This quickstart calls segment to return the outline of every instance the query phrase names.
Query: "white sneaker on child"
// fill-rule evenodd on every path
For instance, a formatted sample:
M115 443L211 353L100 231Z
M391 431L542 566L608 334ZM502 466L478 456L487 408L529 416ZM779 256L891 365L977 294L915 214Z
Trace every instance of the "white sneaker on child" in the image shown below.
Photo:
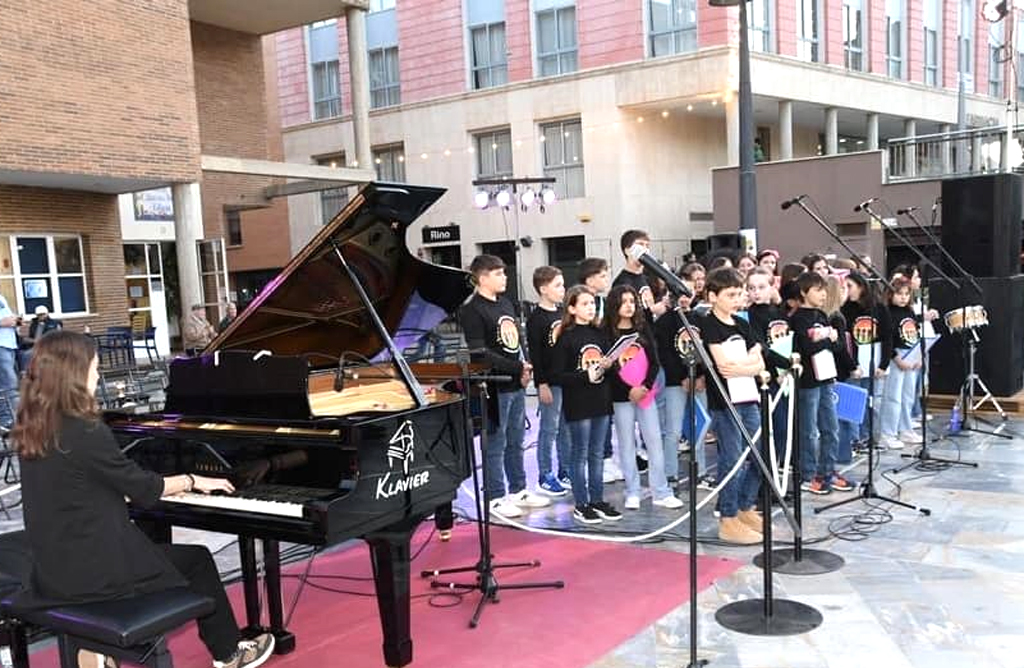
M508 495L511 502L519 507L528 509L545 507L550 505L551 499L533 493L525 489L520 492Z
M894 436L883 435L879 438L878 445L886 449L895 450L901 449L904 447L904 443Z
M631 495L626 497L624 504L624 508L628 510L639 510L641 501L639 496Z
M669 496L662 498L653 500L653 504L660 507L671 509L676 509L680 508L684 505L681 500L674 496Z
M903 431L898 434L898 439L905 444L915 445L919 445L923 443L923 439L920 433L909 431Z
M507 518L514 518L522 515L521 509L512 501L511 497L506 496L492 501L490 507L491 513L500 517Z

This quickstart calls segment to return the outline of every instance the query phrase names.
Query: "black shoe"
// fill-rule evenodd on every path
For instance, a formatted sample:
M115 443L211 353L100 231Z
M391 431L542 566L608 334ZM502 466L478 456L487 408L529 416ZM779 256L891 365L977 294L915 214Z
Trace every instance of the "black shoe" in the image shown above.
M622 513L617 510L605 501L591 503L590 508L602 519L608 521L615 521L622 518Z
M586 524L599 524L602 520L593 507L589 505L583 506L576 506L573 512L573 516L576 520Z
M636 457L636 461L638 473L643 473L647 472L648 468L648 464L647 460L637 455Z

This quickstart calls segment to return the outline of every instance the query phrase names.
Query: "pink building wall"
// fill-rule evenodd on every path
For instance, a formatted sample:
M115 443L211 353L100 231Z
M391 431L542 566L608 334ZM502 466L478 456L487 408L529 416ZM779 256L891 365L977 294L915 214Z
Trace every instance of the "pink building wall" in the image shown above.
M917 2L910 2L907 7L908 43L905 49L907 61L907 74L910 81L923 84L924 78L924 70L923 3Z
M643 13L641 3L618 0L590 0L577 3L578 64L580 69L585 69L644 59L645 55Z
M781 55L795 57L797 53L797 11L796 2L775 2L776 11L775 24L777 28L777 52Z
M944 87L955 89L958 87L957 50L958 3L949 1L943 4L943 11L942 26L943 30L942 43L942 75Z
M974 51L975 55L974 69L975 93L988 95L988 73L989 69L988 58L988 31L989 25L979 13L975 19L974 42Z
M505 0L506 39L508 52L508 77L510 82L529 80L533 77L532 41L530 31L529 0Z
M883 75L887 75L886 56L886 31L885 0L871 0L867 4L868 8L867 21L868 36L867 45L869 64L866 71Z
M823 35L826 60L827 64L844 67L843 27L842 0L825 0L825 16L824 24L825 30Z
M697 24L698 44L699 48L706 48L738 43L738 11L735 7L724 8L711 6L704 2L697 2Z
M468 86L464 39L466 32L463 26L461 2L457 0L418 0L414 3L398 3L397 8L401 94L401 102L416 102L431 98L465 91Z
M300 27L275 34L277 64L276 73L281 126L286 127L310 121L308 78L304 39L304 29Z
M352 109L351 102L352 92L350 82L350 62L348 56L347 27L347 20L343 17L338 20L337 26L338 32L339 60L339 75L341 83L342 96L341 103L341 115L350 114Z

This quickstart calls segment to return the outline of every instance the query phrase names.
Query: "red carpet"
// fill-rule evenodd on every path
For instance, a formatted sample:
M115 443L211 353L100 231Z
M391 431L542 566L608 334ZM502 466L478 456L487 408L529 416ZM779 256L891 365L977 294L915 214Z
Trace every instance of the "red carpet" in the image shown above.
M541 560L541 568L506 570L497 574L500 583L563 579L565 590L503 591L499 605L488 604L479 629L466 627L479 595L473 591L451 608L431 607L428 597L413 599L412 614L415 668L531 668L551 665L566 668L587 666L688 599L687 555L671 551L532 534L506 529L493 530L493 550L499 561ZM297 649L292 654L272 659L267 665L282 668L313 667L377 668L383 666L380 627L375 598L338 594L306 586L289 627L297 635ZM429 592L428 581L418 578L423 568L459 566L475 562L478 543L473 525L458 526L450 544L434 540L413 563L412 596ZM343 552L317 557L311 571L313 575L370 576L369 558L365 544ZM204 668L212 664L191 625L171 640L176 668ZM701 589L738 568L741 561L700 556L698 581ZM311 577L310 582L334 588L373 593L373 583ZM53 650L32 655L33 668L57 665ZM286 615L298 582L293 577L285 581L284 605ZM242 610L240 587L232 586L230 593L236 611ZM414 551L429 534L424 528L414 539ZM455 601L444 597L434 602L444 606ZM288 571L301 573L305 564L290 567ZM472 581L471 575L462 575L458 581Z

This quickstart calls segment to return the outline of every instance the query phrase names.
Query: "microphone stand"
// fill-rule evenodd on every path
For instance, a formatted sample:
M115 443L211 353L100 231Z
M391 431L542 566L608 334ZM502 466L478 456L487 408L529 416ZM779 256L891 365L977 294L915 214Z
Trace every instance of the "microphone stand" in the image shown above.
M875 342L871 341L870 350L868 400L868 418L869 422L868 439L868 475L866 480L862 482L858 494L847 499L827 505L814 508L815 514L860 500L878 500L920 512L925 515L930 515L930 510L890 497L879 494L874 483L876 445L874 432ZM864 264L857 253L816 213L806 206L802 199L795 202L821 229L846 250L850 258L859 264L863 264L873 280L880 283L890 290L892 286L888 280L872 266ZM873 326L874 338L878 338L877 326ZM877 322L874 312L871 319Z
M512 379L508 376L471 374L469 368L470 354L468 350L459 350L457 356L465 396L463 407L464 428L469 452L477 518L480 556L478 562L471 566L442 569L423 570L420 574L422 578L435 578L441 575L465 573L477 573L476 582L470 583L431 581L431 589L445 589L457 591L479 591L481 595L469 623L469 628L477 628L486 603L498 603L500 590L553 588L558 589L565 588L562 580L547 582L506 584L499 584L495 576L496 569L513 568L533 568L541 565L539 560L524 562L495 564L491 552L491 538L490 501L482 484L473 443L474 426L470 406L474 385L480 402L480 445L481 459L486 451L488 422L487 417L488 382L507 382Z
M716 610L716 621L725 628L742 633L765 636L788 635L810 631L822 623L822 616L815 608L799 602L772 598L770 564L766 565L765 583L769 586L763 593L764 598L753 598L728 604ZM746 429L733 404L726 399L725 404L729 418L737 427L743 444L747 445L764 481L763 497L765 522L771 522L771 500L775 499L796 538L802 537L802 529L785 501L763 456ZM706 370L707 378L723 398L728 398L729 394L712 361L709 353L700 342L701 338L685 313L680 310L679 313L690 340L695 342L693 349ZM694 521L691 516L690 583L695 578L697 551L692 546L696 535ZM676 296L691 293L684 284L673 275L674 280L666 282L669 290ZM695 638L691 637L691 668L703 665L696 658ZM693 473L696 465L691 461L691 489L697 484ZM696 511L695 494L690 491L691 513ZM695 617L691 604L691 635L695 634ZM767 431L762 426L762 442L767 436Z
M975 415L974 396L974 381L978 382L986 392L1003 420L1007 419L1007 415L975 371L974 360L979 339L975 328L967 327L967 305L964 301L960 309L964 327L961 335L962 359L966 361L965 380L959 393L958 400L964 407L963 425L959 432L971 432L1011 439L1013 435L992 431L979 429L970 425L982 420ZM965 281L969 281L979 297L983 298L984 294L975 277L968 272L915 217L911 208L902 212L920 229L924 232L961 276L959 290L962 294ZM940 441L946 438L960 435L959 433L947 432L947 434L934 440ZM935 212L933 207L932 218L932 226L934 226ZM984 404L984 399L978 405Z
M977 467L978 463L931 456L928 447L927 422L927 400L928 348L924 328L925 318L929 310L929 306L926 292L922 289L921 315L917 318L920 329L918 344L921 348L922 377L920 397L922 416L922 445L914 454L902 454L900 457L913 460L901 467L896 467L891 470L892 473L898 473L920 463L933 462L941 464ZM921 261L922 287L927 285L927 273L929 268L955 289L959 289L959 284L946 274L933 262L894 225L887 228L903 245L914 253ZM880 217L868 205L863 209L881 224L885 226Z

